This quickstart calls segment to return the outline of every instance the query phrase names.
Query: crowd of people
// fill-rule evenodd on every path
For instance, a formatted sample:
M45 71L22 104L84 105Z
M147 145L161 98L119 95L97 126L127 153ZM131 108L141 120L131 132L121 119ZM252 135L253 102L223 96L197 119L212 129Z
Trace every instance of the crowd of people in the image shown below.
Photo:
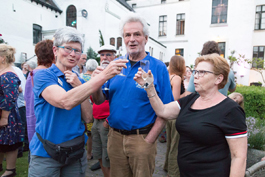
M111 45L104 45L99 48L100 64L94 59L88 59L84 51L84 36L74 28L66 27L59 29L55 32L53 40L43 40L34 47L37 58L37 64L32 61L23 64L22 71L13 67L15 49L5 44L0 44L0 112L0 171L3 171L2 162L5 156L7 166L1 177L11 177L16 175L16 158L21 147L27 148L29 142L29 162L28 177L71 176L85 177L87 165L87 160L95 159L99 161L92 166L92 171L101 167L104 177L151 177L155 169L155 159L157 151L157 138L165 126L164 139L167 143L164 168L169 177L187 177L191 176L202 177L208 176L223 177L243 177L245 173L247 149L247 137L243 95L235 92L236 86L233 73L225 59L220 56L220 51L216 42L210 40L204 44L200 55L195 61L195 66L194 70L185 64L185 59L180 56L172 56L167 67L162 61L158 60L145 51L145 46L148 41L149 29L145 19L135 14L130 14L121 20L120 31L123 37L127 54L123 56L116 56L116 48ZM233 92L227 97L228 91Z

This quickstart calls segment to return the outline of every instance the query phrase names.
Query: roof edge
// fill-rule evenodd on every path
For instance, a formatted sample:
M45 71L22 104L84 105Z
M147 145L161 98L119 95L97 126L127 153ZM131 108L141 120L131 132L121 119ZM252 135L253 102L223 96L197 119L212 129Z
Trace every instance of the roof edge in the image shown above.
M149 36L149 38L160 45L165 48L167 48L167 47L153 38Z
M61 10L57 7L55 7L49 4L43 2L39 0L31 0L32 3L33 1L37 3L37 4L41 4L41 5L51 9L52 10L56 11L54 12L59 12L60 14L64 11Z

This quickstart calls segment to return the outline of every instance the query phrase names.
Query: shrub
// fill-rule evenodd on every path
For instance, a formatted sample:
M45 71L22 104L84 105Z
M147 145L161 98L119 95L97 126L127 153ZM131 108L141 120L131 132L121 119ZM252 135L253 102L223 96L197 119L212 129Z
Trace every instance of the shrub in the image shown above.
M265 142L265 133L264 129L265 119L256 119L253 117L247 117L246 120L248 136L248 145L251 149L252 148L260 150L265 150L265 146L264 148Z
M244 97L244 109L247 117L251 116L256 118L265 119L265 89L264 87L248 86L244 86L238 85L235 91L241 93Z

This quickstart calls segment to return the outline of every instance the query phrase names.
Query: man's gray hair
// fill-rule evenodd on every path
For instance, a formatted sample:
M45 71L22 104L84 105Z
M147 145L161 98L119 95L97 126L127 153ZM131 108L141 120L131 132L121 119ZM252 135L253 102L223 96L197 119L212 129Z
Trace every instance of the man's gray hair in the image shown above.
M130 13L123 18L120 23L120 31L122 36L124 36L124 34L122 33L124 33L123 29L126 23L135 22L140 22L143 26L143 32L145 36L149 36L149 28L147 23L145 19L143 18L138 14L130 12Z
M83 35L74 28L72 27L65 27L57 30L54 35L54 40L53 45L56 46L60 46L64 44L64 43L75 42L80 43L83 50L84 40Z
M88 61L86 63L86 69L89 71L93 71L99 66L97 61L94 59L88 59Z
M35 69L37 66L37 62L33 60L30 60L25 63L32 69Z

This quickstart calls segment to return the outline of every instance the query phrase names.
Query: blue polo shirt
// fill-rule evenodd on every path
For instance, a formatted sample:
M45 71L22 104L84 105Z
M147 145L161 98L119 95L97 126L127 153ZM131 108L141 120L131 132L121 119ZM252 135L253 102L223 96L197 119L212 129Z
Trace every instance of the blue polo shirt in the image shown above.
M140 66L140 60L133 66L131 66L130 62L126 63L127 67L126 71L125 76L118 75L109 80L106 86L111 89L103 92L109 100L110 108L110 115L108 118L109 125L114 128L125 130L139 129L148 125L155 122L156 115L150 104L149 99L145 90L139 87L137 83L133 79L138 70ZM148 53L146 57L142 60L149 60L150 64L149 68L152 72L154 77L154 85L156 89L158 95L164 104L168 103L174 100L171 89L169 75L166 67L164 63L152 57Z
M41 70L36 73L34 77L34 85L33 89L34 95L34 109L36 117L36 131L40 134L43 139L46 139L56 144L58 144L75 138L82 135L85 131L85 127L81 120L81 106L79 105L70 110L63 109L55 107L48 103L41 95L42 91L49 86L53 85L57 85L61 87L66 91L70 91L73 87L68 83L66 81L63 73L53 64L50 68ZM44 157L50 157L44 149L42 144L39 140L35 132L30 144L30 148L31 154ZM83 84L85 81L79 78Z

